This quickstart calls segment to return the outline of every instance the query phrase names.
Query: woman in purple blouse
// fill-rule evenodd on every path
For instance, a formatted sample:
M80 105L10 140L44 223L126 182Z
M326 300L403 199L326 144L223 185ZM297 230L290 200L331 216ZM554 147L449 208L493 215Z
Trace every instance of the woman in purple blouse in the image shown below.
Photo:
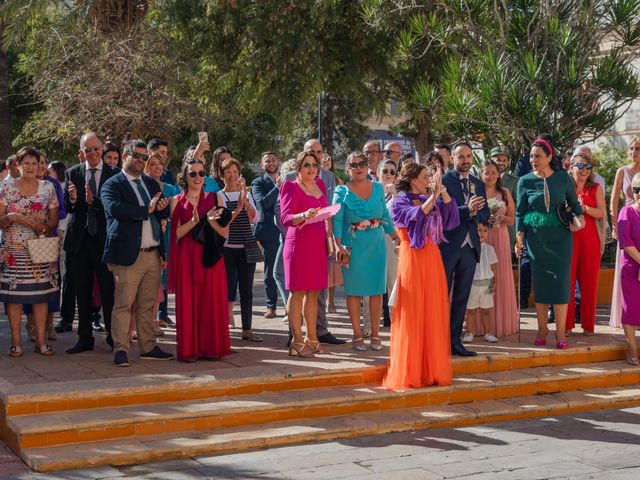
M399 193L392 204L392 217L401 241L399 254L397 282L390 302L394 305L391 337L390 364L382 386L393 389L416 388L431 384L446 385L451 384L452 370L450 360L449 299L447 283L438 244L444 240L443 231L455 228L459 223L457 204L448 194L441 182L441 173L437 168L431 176L424 165L411 163L403 166L396 183L396 187Z

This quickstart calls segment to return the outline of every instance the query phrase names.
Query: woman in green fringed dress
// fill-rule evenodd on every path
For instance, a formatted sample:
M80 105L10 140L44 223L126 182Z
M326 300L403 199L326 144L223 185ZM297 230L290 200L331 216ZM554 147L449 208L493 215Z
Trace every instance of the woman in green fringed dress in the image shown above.
M582 215L582 209L578 201L572 179L553 158L553 148L547 140L538 139L532 145L530 159L533 168L532 172L520 178L518 185L516 216L516 224L517 236L516 249L519 253L524 239L531 263L536 311L538 323L538 333L534 345L541 346L545 345L548 331L547 322L547 312L549 304L553 304L556 323L556 347L562 349L567 348L565 329L567 309L570 298L570 271L573 243L572 231L564 226L557 214L557 207L567 202L576 215Z

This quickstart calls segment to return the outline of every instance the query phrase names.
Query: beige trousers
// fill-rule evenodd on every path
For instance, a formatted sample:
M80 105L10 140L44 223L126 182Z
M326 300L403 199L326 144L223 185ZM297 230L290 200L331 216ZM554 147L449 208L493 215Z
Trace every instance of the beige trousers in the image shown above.
M114 302L112 317L111 333L114 343L114 352L121 351L129 352L129 342L128 333L132 306L135 301L138 342L140 353L146 353L152 350L157 343L153 331L153 308L161 283L161 262L159 250L148 252L141 251L133 265L125 266L109 264L109 268L113 274L115 283Z

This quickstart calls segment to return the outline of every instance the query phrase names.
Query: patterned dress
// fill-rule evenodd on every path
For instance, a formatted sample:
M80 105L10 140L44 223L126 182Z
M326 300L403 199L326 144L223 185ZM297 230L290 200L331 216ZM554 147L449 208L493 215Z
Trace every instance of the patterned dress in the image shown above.
M13 223L4 230L5 243L2 249L2 266L0 274L0 301L15 304L35 304L46 303L57 298L59 287L57 262L49 264L32 264L27 245L28 240L38 238L37 234L30 228L17 223ZM20 213L41 222L46 222L51 209L59 207L53 183L46 181L39 181L39 186L36 195L29 197L22 195L13 183L3 183L0 187L0 202L7 207L7 213Z

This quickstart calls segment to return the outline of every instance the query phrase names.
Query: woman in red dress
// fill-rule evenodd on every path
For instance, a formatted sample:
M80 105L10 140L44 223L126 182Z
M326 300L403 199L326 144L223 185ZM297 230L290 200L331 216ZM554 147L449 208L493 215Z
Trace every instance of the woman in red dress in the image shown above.
M593 162L590 150L580 147L573 156L571 162L571 174L576 186L576 194L584 212L585 228L578 231L573 232L573 250L571 268L571 295L567 313L566 328L567 336L570 334L575 325L576 313L575 298L574 294L575 290L576 278L579 284L581 297L580 306L580 317L583 333L588 336L593 335L595 324L598 275L600 267L601 246L596 224L596 220L604 217L606 205L604 192L601 187L595 182L593 172Z
M219 235L226 236L228 230L218 222L223 210L217 207L223 203L216 193L205 193L203 189L205 173L204 163L193 158L183 164L178 180L185 193L178 195L171 200L171 221L170 250L167 291L175 294L177 342L177 361L195 361L200 358L211 359L224 357L230 353L227 307L227 282L224 261L220 255L216 263L209 267L205 267L203 261L204 245L192 238L192 231L202 218L206 217L213 230Z

